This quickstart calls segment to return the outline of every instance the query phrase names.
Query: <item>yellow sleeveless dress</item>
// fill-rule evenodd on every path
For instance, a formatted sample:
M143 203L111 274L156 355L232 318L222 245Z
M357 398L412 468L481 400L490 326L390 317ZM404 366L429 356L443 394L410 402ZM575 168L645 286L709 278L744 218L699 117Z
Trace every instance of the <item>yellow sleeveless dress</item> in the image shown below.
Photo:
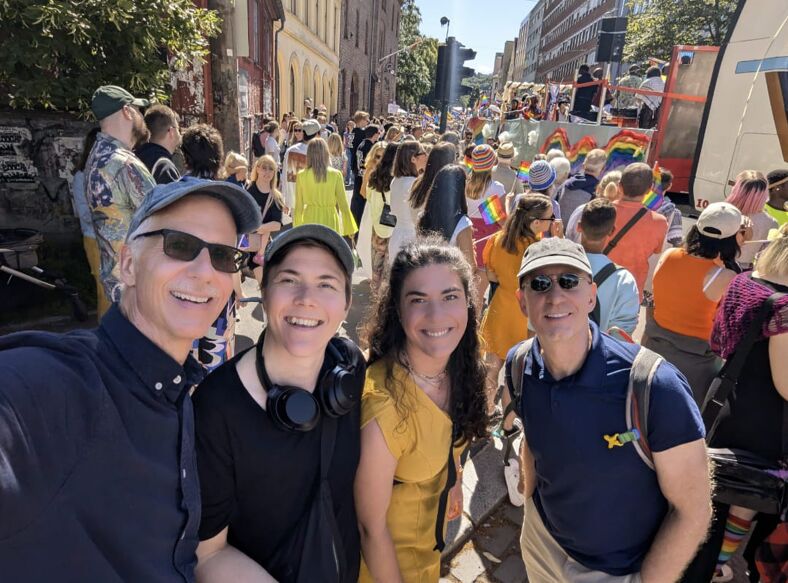
M362 400L362 428L373 419L378 422L388 447L397 460L392 498L387 513L387 525L395 545L399 568L405 583L436 583L440 577L440 553L434 549L436 544L435 533L440 495L444 488L448 477L448 457L452 428L451 419L417 386L408 372L398 364L394 364L393 377L404 389L404 398L410 409L407 419L403 420L385 384L386 362L378 361L368 368ZM359 582L372 583L372 578L362 558ZM455 461L461 449L454 448Z

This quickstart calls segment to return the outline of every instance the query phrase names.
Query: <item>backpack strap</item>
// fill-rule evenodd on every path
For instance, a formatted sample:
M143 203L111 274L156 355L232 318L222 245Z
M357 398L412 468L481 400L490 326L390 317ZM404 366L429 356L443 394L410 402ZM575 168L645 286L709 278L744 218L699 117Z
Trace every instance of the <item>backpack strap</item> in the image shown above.
M525 360L532 347L534 338L530 338L520 343L505 364L506 370L505 376L506 384L506 388L509 392L510 398L510 402L507 406L503 414L504 419L512 412L519 415Z
M593 282L597 285L598 290L604 282L617 271L621 269L621 267L611 262L602 267L593 278ZM591 320L595 322L598 326L600 324L601 308L598 298L598 292L594 308L590 316Z
M642 206L636 213L616 234L608 243L603 252L603 254L608 255L628 232L649 210L646 206Z
M650 399L650 391L654 376L659 366L664 360L660 355L641 346L631 367L626 400L626 422L628 433L632 436L635 449L643 461L650 469L654 470L653 457L647 440L648 432L648 422Z

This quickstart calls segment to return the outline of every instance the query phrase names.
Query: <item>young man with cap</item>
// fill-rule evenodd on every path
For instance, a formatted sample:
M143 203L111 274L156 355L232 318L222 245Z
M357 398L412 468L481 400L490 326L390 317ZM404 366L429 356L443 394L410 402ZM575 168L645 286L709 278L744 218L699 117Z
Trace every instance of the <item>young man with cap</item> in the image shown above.
M523 194L523 185L517 176L517 170L511 167L512 160L515 154L515 150L512 142L504 142L497 148L497 163L492 172L492 178L502 184L507 193Z
M303 140L294 144L287 149L283 161L283 179L281 182L281 188L288 214L283 216L283 223L288 224L292 223L292 211L295 205L295 187L296 177L299 172L306 168L306 155L308 144L311 140L318 136L321 128L319 122L314 119L306 119L300 124L303 131Z
M566 239L549 238L528 247L518 273L520 306L537 334L520 362L522 373L518 412L524 424L521 458L525 486L526 508L520 543L530 582L633 583L676 582L707 533L710 517L710 486L702 420L684 378L667 361L659 363L651 379L647 442L652 455L653 470L639 455L631 439L622 444L617 435L626 431L625 406L630 370L639 347L605 336L588 317L595 304L596 289L589 262L581 246ZM506 402L512 394L513 359L520 344L508 356Z
M145 165L152 175L157 184L164 184L176 181L180 178L180 173L172 160L172 156L181 144L181 135L179 127L179 116L170 108L162 104L155 104L146 110L144 118L145 124L150 134L149 142L137 146L134 152Z
M100 253L100 270L98 292L99 301L98 306L99 317L104 314L114 299L113 295L118 285L117 266L119 250L126 236L132 215L150 190L155 186L155 182L145 166L132 152L132 148L147 141L149 134L139 108L148 106L149 102L144 99L135 98L125 90L116 86L101 86L93 93L91 108L101 128L86 164L86 196L90 207Z
M66 333L22 332L0 338L0 481L0 560L3 581L122 582L132 581L193 582L200 508L190 390L202 378L202 368L189 355L193 340L201 336L223 307L231 291L233 274L242 266L244 257L235 247L238 234L254 230L260 223L260 209L248 193L229 183L187 179L154 188L131 219L127 238L119 253L120 302L111 307L96 329Z
M194 395L198 461L203 510L199 533L197 580L201 583L224 583L228 581L355 583L359 579L360 541L353 497L353 483L360 456L360 398L365 376L364 356L350 340L334 337L350 309L353 260L350 248L340 235L323 225L311 224L293 228L275 237L266 251L261 294L268 322L256 346L221 366L199 387Z
M788 203L788 169L771 171L767 176L769 195L769 199L765 205L764 211L776 220L780 226L788 222L788 208L785 207Z

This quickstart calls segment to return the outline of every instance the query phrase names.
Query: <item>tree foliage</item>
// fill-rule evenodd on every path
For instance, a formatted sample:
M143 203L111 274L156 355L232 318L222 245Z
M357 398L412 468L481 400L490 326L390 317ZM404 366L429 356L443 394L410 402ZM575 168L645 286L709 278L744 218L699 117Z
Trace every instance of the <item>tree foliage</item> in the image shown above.
M653 57L664 60L670 60L673 46L678 44L697 45L720 45L725 38L730 21L737 5L737 0L651 0L645 4L642 0L627 0L630 13L624 57L627 62L641 62Z
M437 51L438 43L437 39L423 36L420 31L421 14L414 0L403 0L400 24L399 49L403 49L419 42L417 46L400 54L398 58L397 75L397 98L401 105L407 109L413 109L423 97L430 93L434 85L437 60Z
M48 109L87 112L94 89L104 84L120 85L137 95L166 100L170 79L168 64L179 70L208 53L208 38L218 34L220 20L216 12L197 8L191 0L0 0L0 36L4 41L0 57L0 105L23 109Z

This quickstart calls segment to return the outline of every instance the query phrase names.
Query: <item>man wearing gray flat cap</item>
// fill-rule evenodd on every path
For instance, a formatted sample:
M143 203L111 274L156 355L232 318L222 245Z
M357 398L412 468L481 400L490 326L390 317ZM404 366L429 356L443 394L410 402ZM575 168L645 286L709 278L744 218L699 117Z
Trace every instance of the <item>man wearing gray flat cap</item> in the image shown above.
M227 302L233 286L233 277L247 257L235 247L238 235L260 227L260 208L247 192L232 184L189 178L153 188L131 219L128 233L119 253L120 302L112 305L96 329L59 334L26 331L0 338L0 458L0 563L5 581L114 582L136 581L193 582L201 508L194 443L194 418L189 390L203 379L203 369L189 354L194 340L202 335Z

